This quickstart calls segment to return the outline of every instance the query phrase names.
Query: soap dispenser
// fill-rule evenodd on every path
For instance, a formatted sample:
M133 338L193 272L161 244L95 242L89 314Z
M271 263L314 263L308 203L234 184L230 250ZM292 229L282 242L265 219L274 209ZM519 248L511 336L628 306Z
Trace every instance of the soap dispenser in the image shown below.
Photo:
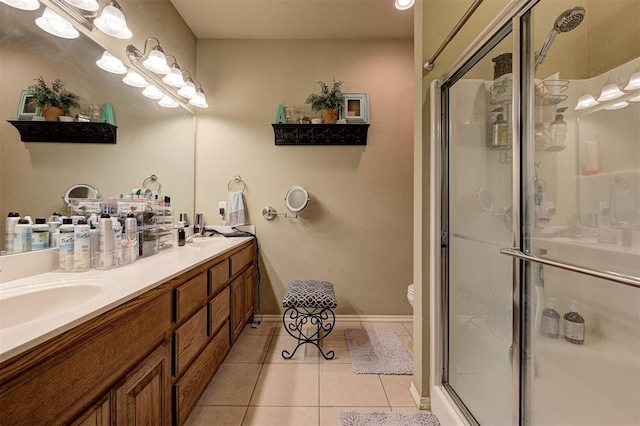
M549 145L544 148L548 151L559 151L564 149L566 140L567 132L567 124L564 120L563 114L567 107L557 108L557 113L553 122L549 126L549 130L550 136Z
M492 123L491 128L491 148L504 148L509 145L508 130L508 125L504 118L502 111L501 107L492 111L497 113L496 120Z
M584 344L585 336L585 320L578 312L578 302L574 300L571 305L569 312L564 315L564 339L569 342L575 344L580 345Z
M555 307L555 299L550 297L547 303L546 307L543 311L542 316L541 330L543 335L552 338L559 338L559 322L560 316Z

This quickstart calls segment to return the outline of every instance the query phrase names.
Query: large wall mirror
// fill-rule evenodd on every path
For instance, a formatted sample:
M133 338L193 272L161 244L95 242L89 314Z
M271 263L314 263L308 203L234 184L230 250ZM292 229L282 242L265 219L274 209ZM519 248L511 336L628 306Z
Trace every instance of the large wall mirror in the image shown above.
M5 219L9 211L17 211L22 216L47 217L55 210L66 214L66 206L62 197L72 184L85 183L94 186L103 197L115 197L139 187L148 176L156 175L161 183L163 195L170 196L175 211L193 216L194 194L195 116L181 107L168 109L159 106L156 101L143 97L139 89L124 85L122 75L110 74L97 67L96 60L100 59L104 49L84 34L71 41L50 35L36 26L35 19L43 14L44 6L37 11L17 10L0 2L0 211L2 218L0 225L3 235ZM113 106L117 131L117 144L67 143L23 143L16 129L5 120L15 120L21 91L29 86L40 74L48 83L58 78L62 80L66 88L82 97L82 108L95 104L109 103Z

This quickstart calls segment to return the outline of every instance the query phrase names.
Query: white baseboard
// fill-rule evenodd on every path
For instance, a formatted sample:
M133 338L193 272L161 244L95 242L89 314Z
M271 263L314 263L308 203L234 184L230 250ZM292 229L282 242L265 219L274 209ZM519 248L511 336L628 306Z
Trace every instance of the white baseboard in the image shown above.
M414 384L415 383L411 383L409 390L412 397L417 407L421 410L426 410L431 411L431 401L429 397L425 397L421 396Z
M336 315L336 322L413 322L413 315ZM262 317L262 321L282 321L282 314L264 314ZM259 314L254 319L260 319Z

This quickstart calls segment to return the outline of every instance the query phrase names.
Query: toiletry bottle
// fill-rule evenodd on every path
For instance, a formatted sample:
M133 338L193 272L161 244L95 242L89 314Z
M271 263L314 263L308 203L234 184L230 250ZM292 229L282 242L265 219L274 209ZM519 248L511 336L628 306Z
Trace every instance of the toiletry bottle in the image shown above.
M109 214L103 213L101 216L99 223L99 259L96 267L103 269L108 269L112 267L113 263L113 233L112 222Z
M579 345L584 344L585 336L585 319L577 312L578 308L578 304L577 301L573 301L569 312L564 315L564 339L571 343Z
M491 148L504 148L509 145L508 132L508 125L504 118L503 114L501 112L497 114L496 120L492 123L491 128ZM499 111L503 111L500 107Z
M13 253L14 249L14 229L20 218L19 212L9 212L6 219L5 226L5 246L4 248L8 255L9 254Z
M125 220L125 229L124 229L126 241L125 242L125 248L123 256L124 263L130 263L134 262L137 258L138 244L137 221L133 213L129 213Z
M122 265L122 227L119 221L119 217L111 217L112 222L113 238L113 266L116 267Z
M56 212L54 212L49 218L47 223L49 227L49 246L54 248L59 246L59 234L58 229L62 223L61 214Z
M71 218L65 218L59 229L60 236L59 247L59 266L62 271L74 271L74 226Z
M567 124L564 120L563 113L566 109L566 107L557 109L557 114L554 121L549 125L550 139L550 145L545 147L546 150L552 151L556 151L564 149L566 140L567 132Z
M555 299L550 297L545 308L542 314L542 319L541 328L542 334L548 337L553 338L559 338L559 321L560 317L559 313L555 309Z
M584 161L584 168L583 175L587 176L590 175L594 175L599 173L599 148L598 141L592 140L584 142L586 147Z
M74 271L86 271L90 269L91 265L91 231L89 226L84 218L80 218L74 229Z
M186 241L186 239L185 226L186 226L184 221L181 221L178 226L177 234L178 236L178 246L184 246Z
M32 237L32 226L27 218L20 218L14 227L14 244L13 253L21 253L31 251Z
M98 261L99 237L99 232L96 226L94 221L90 221L90 254L91 252L90 267L94 269Z
M46 218L36 218L35 224L32 228L32 249L33 251L45 249L49 247L49 227L46 223Z

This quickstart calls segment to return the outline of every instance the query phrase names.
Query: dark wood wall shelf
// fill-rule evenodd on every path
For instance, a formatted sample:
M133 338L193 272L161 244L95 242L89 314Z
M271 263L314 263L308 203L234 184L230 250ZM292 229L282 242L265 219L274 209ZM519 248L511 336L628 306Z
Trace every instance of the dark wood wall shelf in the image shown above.
M275 145L366 145L369 124L272 124L274 131Z
M93 143L116 144L116 126L108 123L86 122L59 122L6 120L17 129L23 142L43 142L66 143Z

